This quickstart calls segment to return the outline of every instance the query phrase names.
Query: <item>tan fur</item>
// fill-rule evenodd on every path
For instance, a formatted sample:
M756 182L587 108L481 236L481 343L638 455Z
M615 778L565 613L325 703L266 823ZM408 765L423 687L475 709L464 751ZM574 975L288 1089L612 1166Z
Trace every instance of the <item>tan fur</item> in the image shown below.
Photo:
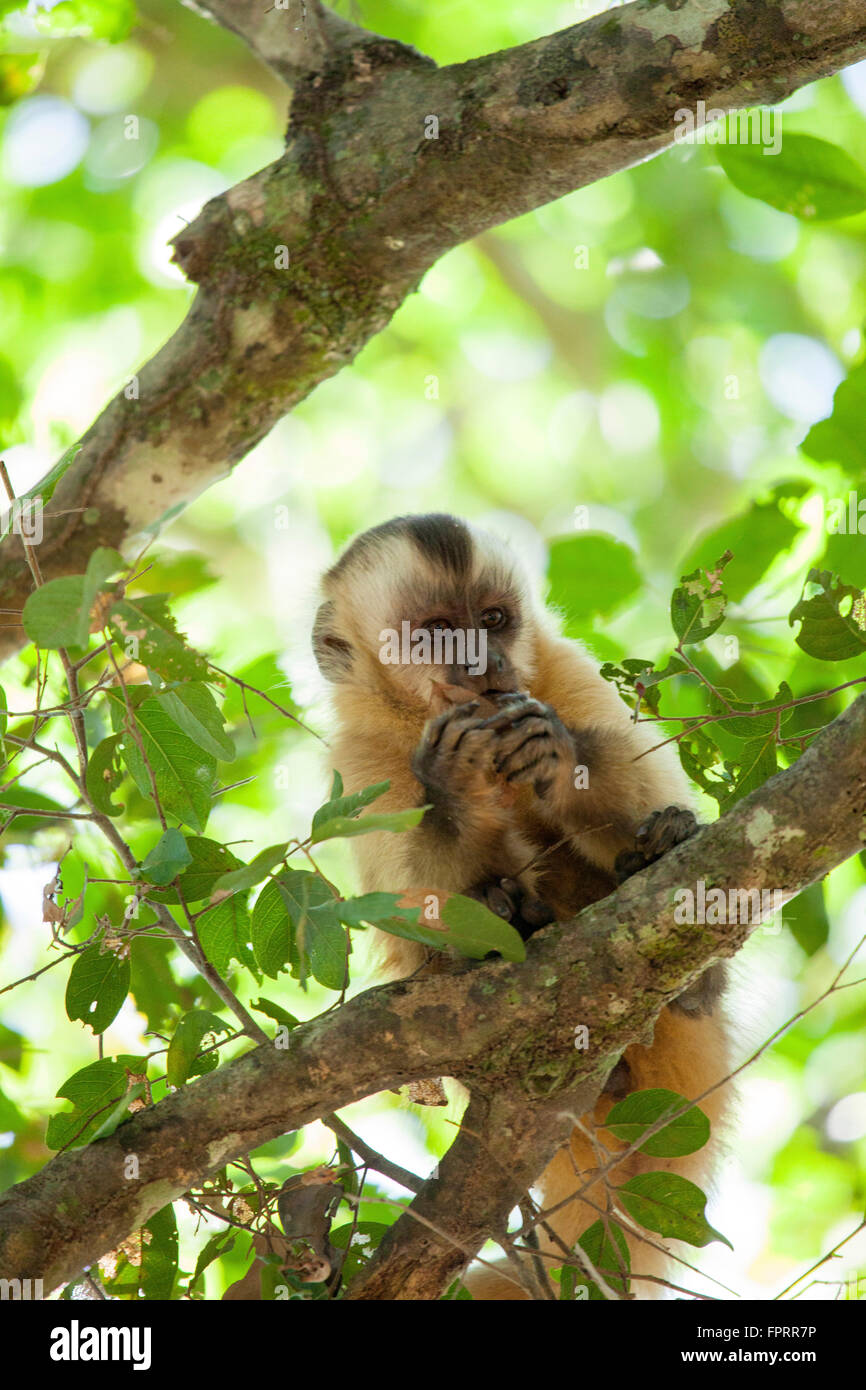
M480 604L495 602L497 584L510 583L524 618L509 654L526 692L553 710L570 730L583 731L593 762L589 788L575 793L569 766L541 800L528 785L506 788L470 769L465 776L475 778L458 835L445 844L422 825L408 833L367 835L354 839L362 890L405 891L417 902L426 894L465 891L486 875L515 876L567 831L569 845L547 854L523 878L564 920L614 888L612 866L619 852L633 847L635 831L651 812L673 804L687 807L690 788L669 747L634 760L658 739L633 723L627 708L579 645L558 635L551 615L533 607L513 559L499 542L476 534L473 567L465 587L484 589ZM406 538L394 535L351 567L326 575L322 594L331 611L330 626L353 651L352 671L334 685L335 729L330 764L341 772L347 792L390 778L390 791L375 804L374 811L418 806L424 794L410 767L431 709L431 668L387 667L378 660L379 633L406 618L418 623L435 613L444 577ZM728 1072L725 1026L720 1013L697 1018L666 1010L658 1021L652 1046L633 1046L626 1051L632 1090L663 1086L692 1098ZM597 1153L577 1129L569 1145L558 1153L538 1182L546 1209L566 1200L597 1166ZM712 1144L694 1156L677 1160L630 1158L612 1172L615 1184L649 1168L672 1168L703 1186L712 1160ZM427 954L421 945L380 934L385 974L403 977L423 965ZM569 1247L598 1216L595 1208L576 1200L552 1217L550 1226ZM483 1269L469 1276L474 1297L503 1299L527 1297L513 1284ZM650 1246L631 1240L633 1272L658 1274L662 1263ZM724 1112L724 1087L703 1104L716 1132ZM585 1194L603 1208L606 1196L600 1182ZM603 1096L593 1118L600 1124L613 1100ZM652 1296L653 1284L634 1284L639 1297ZM600 1136L613 1151L619 1144L603 1130Z

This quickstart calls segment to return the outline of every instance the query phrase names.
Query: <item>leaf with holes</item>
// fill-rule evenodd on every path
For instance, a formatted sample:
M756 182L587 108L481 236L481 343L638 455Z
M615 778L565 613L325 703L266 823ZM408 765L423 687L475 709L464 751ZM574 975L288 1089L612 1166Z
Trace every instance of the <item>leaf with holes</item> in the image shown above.
M155 671L167 681L189 681L202 680L209 674L206 659L187 644L182 634L178 632L175 621L167 605L167 595L150 595L138 598L125 598L113 604L108 617L109 629L128 657Z
M811 657L825 661L839 661L861 656L866 652L866 597L860 589L843 583L829 571L811 569L807 577L802 596L789 615L789 625L800 619L801 627L795 639L798 646Z
M188 1079L198 1058L203 1040L210 1034L218 1035L232 1032L231 1026L209 1010L194 1009L183 1015L176 1028L168 1048L166 1072L168 1084L178 1088ZM213 1053L213 1063L208 1060L204 1069L211 1070L216 1066L219 1054Z
M118 746L121 740L122 735L111 735L100 742L88 759L86 774L86 786L88 794L97 810L102 813L111 817L115 817L121 814L124 808L111 800L112 795L122 783L125 774L117 765Z
M103 952L98 945L92 945L75 958L66 988L65 1005L69 1020L80 1020L90 1026L95 1034L102 1033L117 1015L128 993L130 978L130 964L128 959L120 959L110 951Z
M731 551L726 551L709 571L699 568L681 578L681 584L673 593L671 601L671 619L673 627L681 645L693 644L703 641L720 627L725 617L727 600L722 588L721 572L732 558Z

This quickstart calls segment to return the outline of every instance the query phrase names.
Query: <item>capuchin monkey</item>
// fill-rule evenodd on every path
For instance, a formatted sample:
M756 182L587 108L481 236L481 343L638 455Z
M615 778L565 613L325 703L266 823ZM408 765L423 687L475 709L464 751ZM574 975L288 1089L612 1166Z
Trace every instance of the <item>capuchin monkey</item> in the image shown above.
M478 897L527 936L550 921L566 921L696 831L688 785L669 747L644 755L653 742L578 644L559 635L554 617L533 602L521 570L506 544L450 515L401 516L358 535L324 577L312 642L320 670L332 685L337 728L331 758L349 793L389 778L390 788L374 810L430 806L419 826L397 835L378 833L353 839L363 891L403 892L411 902L454 892ZM614 1100L640 1089L664 1087L692 1099L728 1074L726 1027L719 1005L723 967L713 966L659 1016L651 1045L630 1045L614 1069L590 1120L600 1125ZM600 1162L589 1139L577 1128L538 1180L544 1208L559 1207L548 1224L570 1249L606 1204L602 1180L569 1202ZM703 1186L709 1172L714 1140L696 1154L671 1160L635 1154L612 1170L616 1184L648 1170L670 1169ZM417 972L431 955L422 945L378 932L387 974L394 979ZM529 1297L513 1280L479 1266L465 1280L477 1299L520 1299ZM633 1276L659 1276L666 1260L652 1244L630 1237ZM717 1140L725 1087L702 1101ZM411 636L421 661L387 634ZM638 1296L652 1297L659 1285L635 1282ZM562 1251L542 1233L540 1249ZM603 1128L599 1135L614 1152L618 1145Z

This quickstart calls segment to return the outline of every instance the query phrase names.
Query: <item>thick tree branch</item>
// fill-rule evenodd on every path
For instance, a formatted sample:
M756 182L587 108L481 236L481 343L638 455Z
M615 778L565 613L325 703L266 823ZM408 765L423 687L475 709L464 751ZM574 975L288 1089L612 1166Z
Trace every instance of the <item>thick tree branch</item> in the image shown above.
M181 0L189 7L207 16L240 37L256 55L290 85L307 73L321 71L336 50L349 48L363 39L372 37L370 32L341 17L316 0L248 0Z
M130 1119L109 1137L53 1159L43 1171L0 1196L0 1277L42 1277L47 1289L71 1279L165 1205L242 1153L366 1095L435 1074L454 1074L468 1085L474 1099L465 1126L439 1171L465 1187L461 1195L445 1180L425 1183L414 1209L449 1237L426 1235L423 1252L434 1274L417 1285L415 1297L435 1297L487 1234L500 1232L517 1194L542 1169L563 1135L553 1113L590 1105L624 1047L647 1038L660 1011L715 959L734 954L751 930L747 924L686 926L673 923L673 891L702 879L721 889L773 888L794 895L866 844L866 696L862 696L821 734L792 768L774 777L725 816L570 923L550 926L530 942L525 963L469 965L461 972L381 986L292 1031L287 1051L263 1045ZM478 1178L478 1132L488 1145L493 1126L514 1125L518 1107L523 1118L515 1131L513 1178L484 1188ZM591 1045L585 1053L573 1048L575 1023L587 1025ZM137 1155L140 1177L130 1180L125 1159ZM383 1259L380 1289L395 1287Z
M794 89L866 56L866 6L859 0L687 0L680 6L640 1L521 47L441 69L398 42L354 33L327 51L322 68L295 84L286 152L281 159L211 202L176 241L176 259L199 290L185 323L139 374L137 399L114 398L86 435L49 508L39 560L45 577L81 571L96 545L115 545L160 520L228 472L283 416L386 326L398 306L442 253L491 227L654 154L673 142L675 110L701 100L720 110L779 100ZM0 544L0 607L20 610L30 588L16 535ZM260 31L252 4L217 1L210 8L257 43ZM3 630L0 654L19 646L24 634L13 626Z

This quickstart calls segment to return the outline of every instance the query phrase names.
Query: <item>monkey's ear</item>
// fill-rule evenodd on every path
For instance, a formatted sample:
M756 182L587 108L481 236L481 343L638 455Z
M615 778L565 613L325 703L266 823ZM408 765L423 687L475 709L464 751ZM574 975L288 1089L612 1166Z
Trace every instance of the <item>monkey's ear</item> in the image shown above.
M321 673L328 681L335 682L345 680L351 672L352 664L352 647L346 640L336 634L334 629L335 605L330 601L325 601L319 607L314 624L312 636L313 651Z

